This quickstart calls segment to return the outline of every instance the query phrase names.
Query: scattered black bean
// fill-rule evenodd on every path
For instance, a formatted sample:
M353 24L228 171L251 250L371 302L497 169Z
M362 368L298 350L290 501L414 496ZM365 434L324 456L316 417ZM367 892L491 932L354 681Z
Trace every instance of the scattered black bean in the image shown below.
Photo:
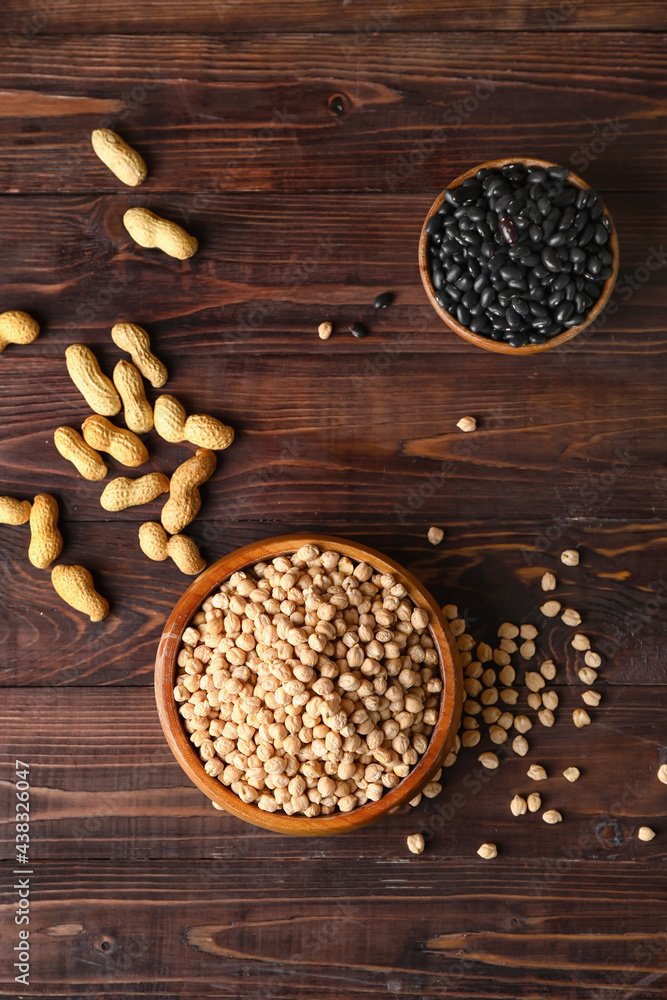
M362 322L356 321L350 327L350 331L354 337L361 339L367 337L369 332L367 328Z
M382 309L386 308L392 304L394 296L392 292L385 292L377 295L373 304L375 309Z

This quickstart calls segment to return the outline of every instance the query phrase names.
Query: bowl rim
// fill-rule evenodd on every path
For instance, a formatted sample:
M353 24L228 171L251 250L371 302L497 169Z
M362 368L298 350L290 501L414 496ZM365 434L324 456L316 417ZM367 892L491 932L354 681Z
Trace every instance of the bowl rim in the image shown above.
M172 753L189 778L211 799L228 812L254 825L276 832L299 836L317 836L330 835L357 829L377 821L412 799L440 768L458 732L463 700L463 678L456 642L438 604L421 583L397 562L372 548L336 536L311 532L300 532L261 540L244 546L228 554L203 571L190 585L173 608L161 636L155 663L155 693L160 723ZM173 694L177 655L183 632L205 599L231 574L265 559L295 551L306 542L334 549L357 560L362 558L380 571L396 573L414 601L417 596L420 606L428 608L430 615L429 629L440 654L443 688L438 718L426 750L409 774L394 788L387 791L379 801L366 803L349 813L336 812L324 817L290 817L281 812L265 813L252 803L244 803L235 793L205 772L203 764L183 727Z
M457 187L465 180L485 168L498 168L511 163L545 168L561 166L554 162L532 157L516 156L486 161L463 172L444 189L433 203L427 214L421 230L418 254L421 279L430 302L437 314L454 332L474 345L495 353L514 355L531 355L553 349L572 339L588 327L597 317L607 304L617 279L619 267L619 250L617 233L611 215L598 193L598 200L610 224L609 248L612 253L612 273L606 280L600 297L582 324L567 330L543 344L529 344L519 348L514 348L504 342L494 341L473 332L463 325L437 302L428 269L426 224L443 203L446 190ZM575 186L585 190L591 186L571 170L567 179Z

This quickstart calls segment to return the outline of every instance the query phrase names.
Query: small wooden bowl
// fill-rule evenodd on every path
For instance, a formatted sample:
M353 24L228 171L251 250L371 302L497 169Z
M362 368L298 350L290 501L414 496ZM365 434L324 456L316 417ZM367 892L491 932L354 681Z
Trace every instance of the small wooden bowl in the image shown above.
M155 690L160 721L168 743L177 761L191 780L211 799L225 810L254 825L281 833L300 836L321 836L347 832L375 822L398 809L412 799L440 768L457 734L461 715L463 684L457 647L447 623L434 599L414 577L394 561L370 548L332 536L304 533L266 539L243 547L229 554L204 571L190 586L177 603L169 618L161 638L156 659ZM267 814L253 804L246 804L231 790L206 773L204 765L183 726L173 694L177 666L176 662L183 632L204 601L234 572L282 554L291 554L307 541L323 549L334 549L353 559L366 561L377 570L395 575L418 605L429 610L431 636L439 653L443 685L438 719L425 752L409 774L394 788L388 790L379 801L366 803L349 813L336 812L327 816L309 818L285 815L282 811Z
M442 205L445 195L443 190L431 207L423 224L419 245L419 263L421 278L427 295L434 309L443 321L457 334L475 345L489 351L512 355L529 355L553 349L577 336L593 322L606 305L616 282L619 265L619 253L617 236L613 221L602 200L597 197L610 224L609 249L612 254L612 273L605 282L601 295L582 324L569 329L542 344L529 344L515 349L503 341L494 341L487 337L475 333L463 325L437 302L429 273L427 254L428 244L427 223ZM455 188L482 168L498 169L510 163L517 163L527 167L549 168L558 165L549 161L525 157L512 157L489 161L465 171L449 185L449 189ZM585 190L590 187L582 178L570 171L568 180L575 186Z

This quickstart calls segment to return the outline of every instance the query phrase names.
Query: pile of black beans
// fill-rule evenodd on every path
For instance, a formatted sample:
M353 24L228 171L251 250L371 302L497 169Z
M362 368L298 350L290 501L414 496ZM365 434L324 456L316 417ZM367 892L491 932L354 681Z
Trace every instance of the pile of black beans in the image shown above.
M519 348L529 344L540 344L583 322L601 294L606 279L612 274L612 254L608 247L611 227L594 190L577 188L568 182L569 169L558 166L542 168L510 163L499 169L482 168L455 188L445 190L445 202L427 222L429 271L437 302L462 324L476 334Z

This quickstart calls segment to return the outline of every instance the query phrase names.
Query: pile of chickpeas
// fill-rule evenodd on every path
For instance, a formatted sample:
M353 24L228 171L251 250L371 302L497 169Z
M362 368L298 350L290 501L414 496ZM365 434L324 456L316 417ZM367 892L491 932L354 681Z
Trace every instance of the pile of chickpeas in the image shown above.
M283 555L233 574L204 604L182 636L174 694L185 729L198 750L207 773L232 790L244 803L253 803L261 810L309 817L349 811L379 798L406 777L425 751L438 716L442 689L439 655L429 632L429 612L415 605L397 578L333 550L322 551L307 543L291 556Z

